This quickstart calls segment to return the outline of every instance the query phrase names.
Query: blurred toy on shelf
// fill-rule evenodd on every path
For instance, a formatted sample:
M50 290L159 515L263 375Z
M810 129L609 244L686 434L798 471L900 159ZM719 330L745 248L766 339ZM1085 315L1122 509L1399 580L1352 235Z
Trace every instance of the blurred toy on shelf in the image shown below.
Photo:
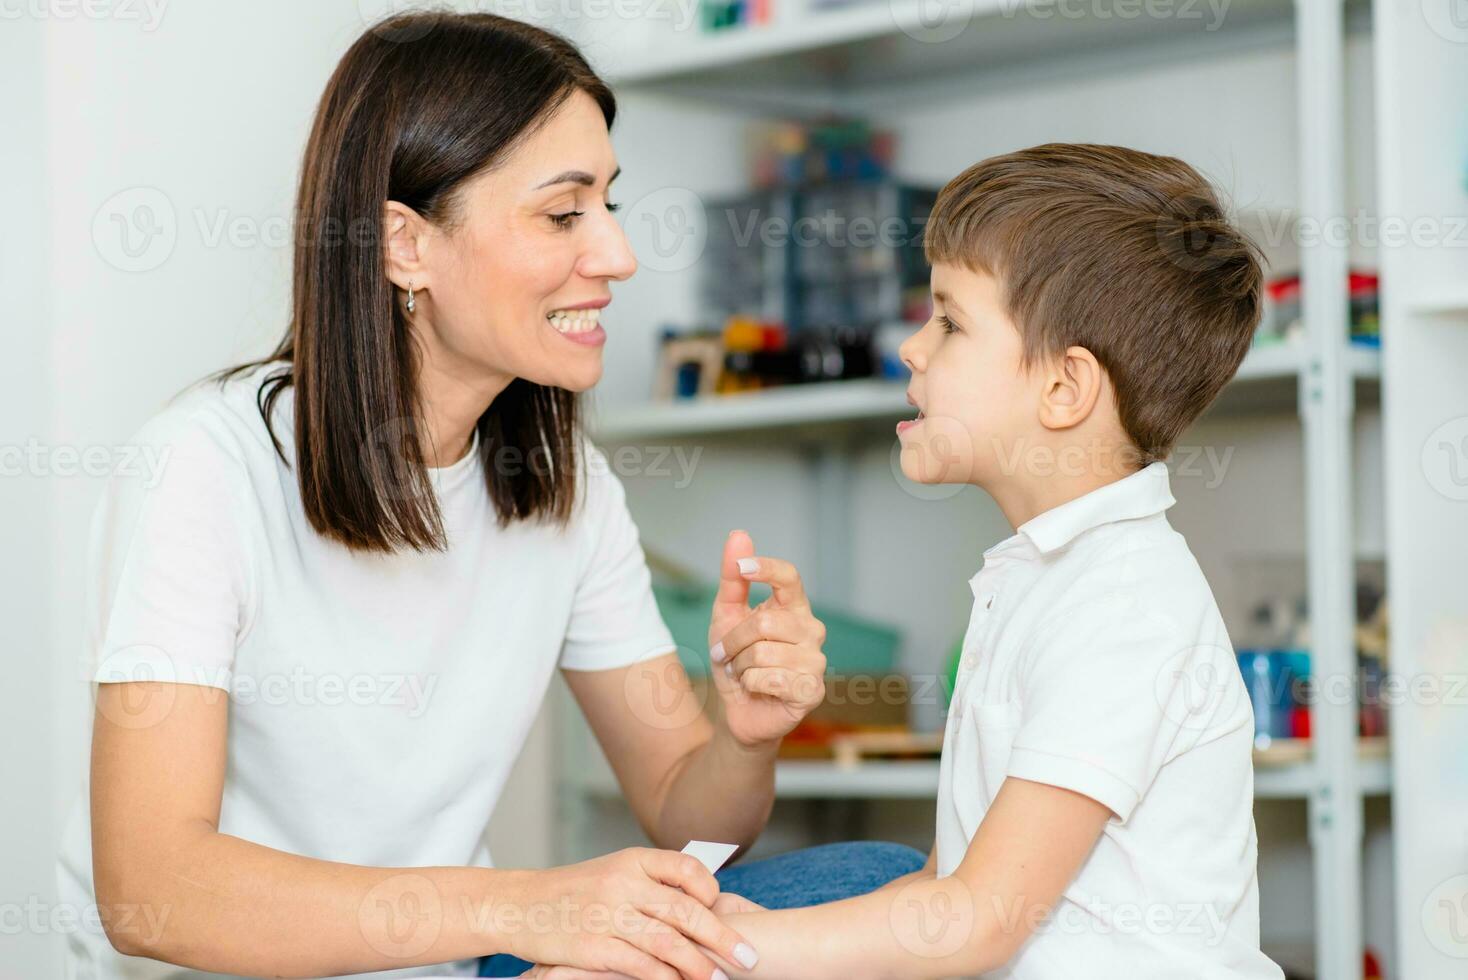
M721 378L724 354L723 342L718 335L706 331L680 334L673 328L665 328L662 334L657 369L654 376L653 399L661 401L699 397L713 394Z
M1254 712L1256 748L1264 749L1278 739L1309 739L1311 735L1311 707L1317 691L1311 668L1309 616L1305 596L1301 593L1291 598L1281 594L1255 604L1236 656ZM1386 735L1388 728L1388 716L1381 692L1387 673L1387 605L1382 584L1381 563L1362 560L1357 567L1355 647L1357 655L1356 695L1358 706L1358 733L1362 738Z
M852 765L864 757L908 758L932 754L941 749L941 738L911 732L908 721L911 696L908 678L900 673L866 674L828 673L825 678L827 697L785 737L778 753L781 758L816 759L835 759L839 764Z
M654 393L656 401L736 393L783 385L877 377L900 379L907 373L897 353L902 340L932 315L922 237L937 191L890 180L891 139L858 120L836 119L818 123L778 123L756 129L752 166L755 189L741 196L705 202L706 239L699 265L701 322L662 331Z
M778 121L758 124L752 129L750 166L754 185L761 188L784 186L809 186L826 182L873 181L888 178L891 172L894 140L890 132L872 129L865 120L833 117L819 121Z
M1303 335L1300 307L1301 282L1298 273L1270 279L1265 285L1265 311L1254 339L1255 346L1267 346L1280 343L1302 343ZM1348 277L1349 317L1348 335L1351 343L1362 346L1380 347L1378 290L1379 278L1373 271L1351 270Z
M1382 686L1387 674L1388 632L1388 605L1383 590L1373 582L1359 582L1357 588L1357 622L1355 636L1360 672L1360 733L1363 737L1385 735L1387 731L1387 711L1382 699Z
M663 331L653 396L662 401L739 393L786 385L868 378L879 372L872 331L853 328L811 329L792 339L782 325L732 316L721 331L695 330L682 334L672 329Z
M936 196L934 191L888 181L852 181L757 191L737 197L710 201L705 204L706 239L699 265L700 307L713 324L733 315L782 324L793 334L819 328L874 328L883 323L903 321L921 323L929 316L928 269L921 247L927 218Z
M738 27L768 23L772 17L774 0L699 0L699 19L700 29L707 33L719 32Z

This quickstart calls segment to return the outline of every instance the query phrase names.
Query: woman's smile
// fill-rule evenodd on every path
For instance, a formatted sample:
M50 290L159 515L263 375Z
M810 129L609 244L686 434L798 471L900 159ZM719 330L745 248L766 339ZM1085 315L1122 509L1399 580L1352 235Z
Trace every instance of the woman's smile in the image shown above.
M598 346L605 343L606 334L599 322L600 310L610 302L609 297L552 310L546 317L547 322L563 337L569 341L586 346Z

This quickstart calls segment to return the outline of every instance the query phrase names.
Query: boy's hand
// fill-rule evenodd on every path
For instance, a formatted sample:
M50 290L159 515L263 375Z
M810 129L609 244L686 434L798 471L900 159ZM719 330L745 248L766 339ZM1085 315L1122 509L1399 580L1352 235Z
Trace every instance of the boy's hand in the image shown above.
M763 911L767 911L766 908L749 899L737 894L721 891L710 908L717 917L732 914Z
M520 976L534 980L624 980L626 974L604 971L591 971L570 967L537 965ZM727 892L720 892L710 910L717 916L740 913L765 911L764 907L742 896ZM700 947L701 951L717 960L718 954Z
M730 734L744 746L753 746L780 740L823 700L826 658L822 651L826 633L824 625L813 616L799 573L788 561L755 555L752 539L743 531L733 531L725 542L719 588L714 602L709 633L711 672L724 709L722 719ZM750 582L767 582L772 587L772 596L751 610L748 605Z

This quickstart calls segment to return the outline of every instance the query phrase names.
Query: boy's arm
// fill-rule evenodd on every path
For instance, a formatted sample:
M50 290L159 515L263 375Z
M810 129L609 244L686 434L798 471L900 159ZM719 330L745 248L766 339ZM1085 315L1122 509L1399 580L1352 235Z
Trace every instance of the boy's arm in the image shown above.
M780 980L867 977L936 978L966 976L998 968L1011 959L1084 864L1112 811L1086 796L1051 785L1007 777L954 875L940 878L917 872L906 885L822 906L726 916L724 921L759 950L760 960L753 971L730 970L730 976Z
M896 878L881 887L878 891L903 887L915 881L936 877L936 841L930 849L930 853L923 867L917 871Z

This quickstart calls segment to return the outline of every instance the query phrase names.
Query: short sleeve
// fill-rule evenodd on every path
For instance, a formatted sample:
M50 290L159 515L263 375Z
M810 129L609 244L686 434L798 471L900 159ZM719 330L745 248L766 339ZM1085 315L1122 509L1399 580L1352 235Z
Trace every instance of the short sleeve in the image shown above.
M1218 720L1240 695L1237 672L1225 636L1203 624L1181 626L1173 617L1139 604L1131 593L1111 592L1071 605L1051 616L1029 643L1019 673L1020 719L1005 772L1009 775L1066 788L1106 804L1123 823L1155 779L1161 766L1218 729Z
M637 528L626 505L625 490L602 453L589 445L586 451L584 511L576 516L584 525L587 552L581 568L560 660L563 669L586 671L615 669L677 649L671 634L660 614L652 591L650 574Z
M249 485L243 464L205 417L169 409L146 424L128 444L134 455L130 466L117 466L92 517L88 563L88 622L84 674L96 683L156 680L229 688L236 650L250 604L249 569L238 501Z

